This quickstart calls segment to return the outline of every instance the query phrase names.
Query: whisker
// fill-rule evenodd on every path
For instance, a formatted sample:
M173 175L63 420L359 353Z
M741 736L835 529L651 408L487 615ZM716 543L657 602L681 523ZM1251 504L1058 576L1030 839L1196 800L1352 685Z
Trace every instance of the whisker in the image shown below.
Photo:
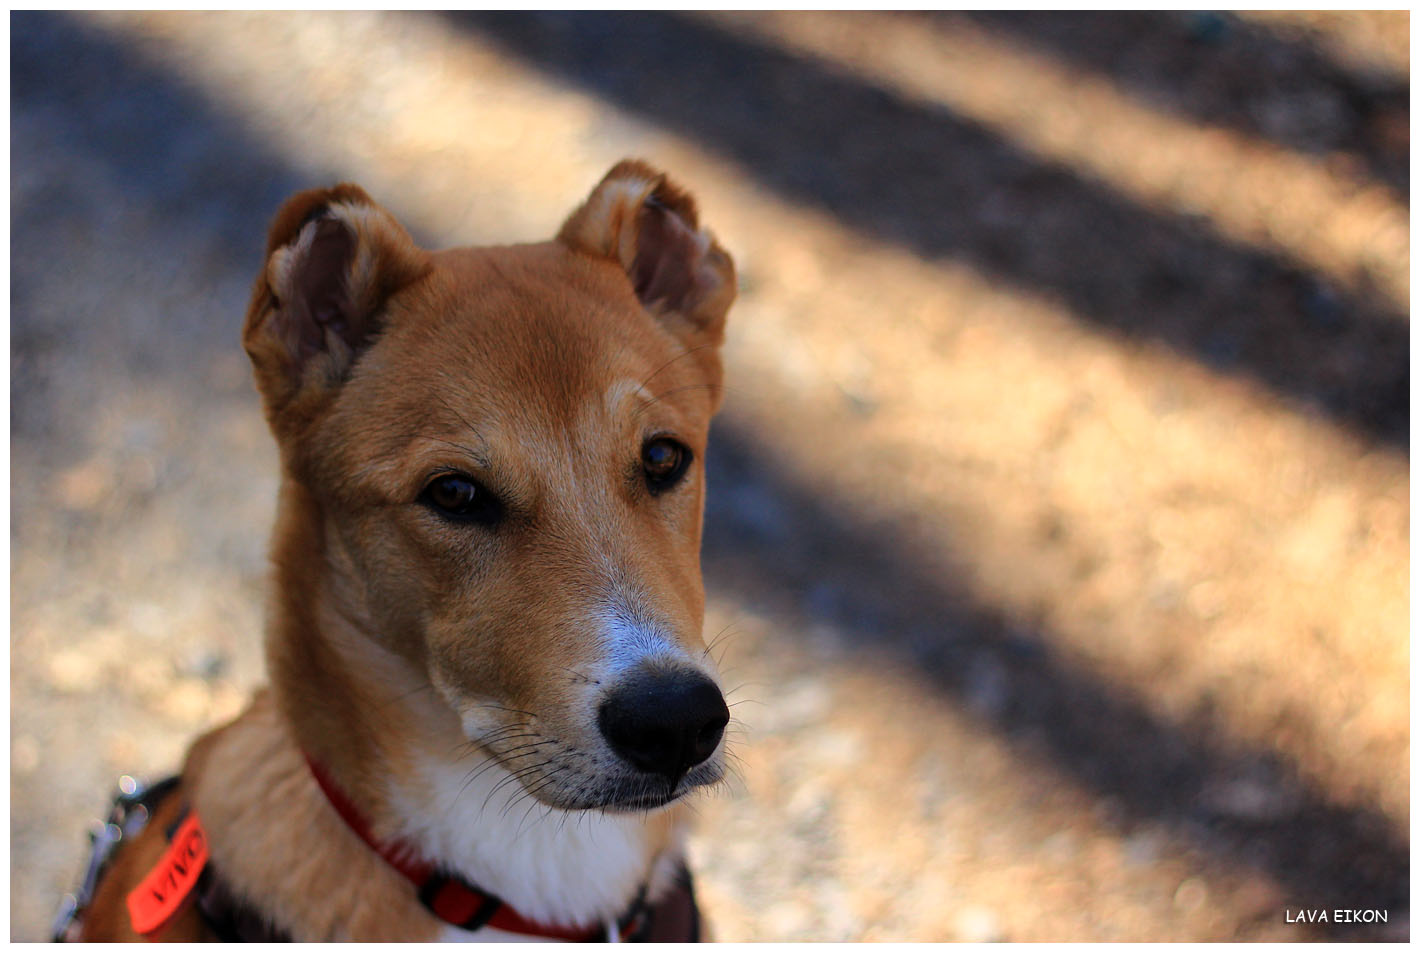
M549 742L539 741L519 746L503 754L494 753L487 762L471 770L464 784L465 790L480 776L495 765L507 769L516 758L529 754Z
M534 719L538 717L535 713L502 705L495 703L479 703L476 707L524 715L530 718Z
M716 346L708 343L690 348L677 355L668 361L646 378L641 381L641 387L648 387L650 381L672 365L684 358L699 351Z
M599 680L586 675L576 670L569 667L563 666L562 670L570 674L583 683L597 685L601 684Z
M491 734L468 746L462 757L467 757L481 752L495 753L498 745L531 737L542 737L537 731L526 730L528 726L515 726L511 729Z
M550 785L557 772L551 772L548 776L532 788L525 791L525 798L531 801L521 820L515 833L515 837L520 834L523 826L534 809L543 803L536 799L536 794ZM552 809L552 805L542 805L548 808L549 815Z
M418 434L419 438L449 446L462 452L480 464L486 466L486 456L480 451L457 442L427 434Z
M406 692L401 693L394 697L383 702L376 703L376 707L382 709L402 702L424 691L432 691L434 686L427 684L422 684Z
M531 765L510 773L507 777L500 781L492 788L482 804L480 811L485 810L493 796L502 788L510 782L515 781L521 785L523 778L534 775L541 769L554 763L549 760L535 765ZM514 798L505 805L503 813L505 814L510 805L517 802L520 798Z
M716 635L706 646L702 653L706 658L713 658L712 653L716 646L733 634L731 631L737 623L731 622L722 628ZM717 668L722 660L720 658L714 658Z
M633 419L639 416L661 401L675 394L685 391L698 389L723 390L721 385L705 382L674 388L660 395L638 408L632 416Z
M484 439L478 429L451 404L446 400L440 392L436 390L432 393L436 399L481 441ZM481 463L485 462L484 455L470 451L475 458Z
M505 816L512 807L520 804L525 800L532 799L533 803L528 810L540 803L535 798L535 793L550 785L558 773L564 770L564 766L556 765L553 770L549 772L539 781L530 788L525 785L518 796L509 801L499 816ZM515 835L521 832L521 822Z

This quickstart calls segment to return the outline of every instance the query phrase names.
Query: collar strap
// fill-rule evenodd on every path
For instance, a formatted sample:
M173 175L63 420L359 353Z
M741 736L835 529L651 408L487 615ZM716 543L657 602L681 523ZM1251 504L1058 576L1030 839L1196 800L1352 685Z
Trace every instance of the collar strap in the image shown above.
M319 763L307 756L306 760L314 778L331 805L351 830L386 862L414 885L419 900L430 912L443 921L470 931L486 926L514 933L551 939L586 942L609 939L606 927L586 929L566 928L534 921L524 917L497 897L454 874L447 874L420 858L414 846L404 841L382 842L374 837L369 822ZM644 899L639 896L620 923L644 917Z

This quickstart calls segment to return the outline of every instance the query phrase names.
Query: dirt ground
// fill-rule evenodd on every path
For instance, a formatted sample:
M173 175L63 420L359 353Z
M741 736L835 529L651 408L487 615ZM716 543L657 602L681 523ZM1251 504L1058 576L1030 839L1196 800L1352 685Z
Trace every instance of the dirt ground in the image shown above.
M236 336L268 216L291 191L344 178L360 182L429 245L544 239L611 162L646 155L693 189L743 275L728 342L729 398L712 440L705 554L709 619L734 701L740 770L729 790L702 802L692 857L720 940L1200 940L1409 939L1409 14L1216 15L15 14L11 17L11 938L39 940L84 860L83 832L122 771L154 776L172 768L194 734L233 715L260 678L261 607L276 463Z

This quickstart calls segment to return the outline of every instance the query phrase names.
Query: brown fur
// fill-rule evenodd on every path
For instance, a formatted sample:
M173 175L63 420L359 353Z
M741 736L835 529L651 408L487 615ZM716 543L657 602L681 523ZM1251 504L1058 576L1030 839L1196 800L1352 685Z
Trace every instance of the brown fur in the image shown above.
M184 791L208 828L212 861L237 893L300 939L428 940L442 927L416 902L409 885L346 829L315 786L301 752L322 762L385 836L400 822L382 780L409 776L418 758L445 758L463 735L456 711L497 698L507 727L522 723L573 741L590 730L571 710L580 687L569 675L595 662L588 627L613 592L691 652L702 650L703 589L699 566L706 436L721 391L720 342L735 283L731 259L699 225L693 200L645 163L623 162L612 170L551 243L424 252L392 217L352 184L300 193L280 210L270 230L266 265L254 288L243 337L283 463L266 649L271 685L237 721L194 744L184 770ZM471 473L503 501L506 515L495 531L448 523L417 501L440 467ZM85 924L91 938L126 938L116 904L149 867L153 828L136 846L123 850ZM641 443L664 431L692 449L695 459L683 489L653 497L637 479ZM647 820L647 869L683 819L674 807ZM197 938L201 925L188 916L163 939ZM570 795L552 786L536 794L551 804ZM513 770L533 759L512 755Z

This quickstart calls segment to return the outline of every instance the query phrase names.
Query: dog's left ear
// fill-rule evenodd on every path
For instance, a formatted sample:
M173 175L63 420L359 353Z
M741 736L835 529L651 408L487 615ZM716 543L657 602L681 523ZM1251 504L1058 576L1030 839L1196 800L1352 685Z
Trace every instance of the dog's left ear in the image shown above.
M641 305L679 334L697 344L718 345L723 339L725 317L736 293L734 263L708 230L700 228L694 198L658 171L640 160L623 160L611 169L580 208L569 217L558 234L558 240L577 251L614 260L622 266Z

